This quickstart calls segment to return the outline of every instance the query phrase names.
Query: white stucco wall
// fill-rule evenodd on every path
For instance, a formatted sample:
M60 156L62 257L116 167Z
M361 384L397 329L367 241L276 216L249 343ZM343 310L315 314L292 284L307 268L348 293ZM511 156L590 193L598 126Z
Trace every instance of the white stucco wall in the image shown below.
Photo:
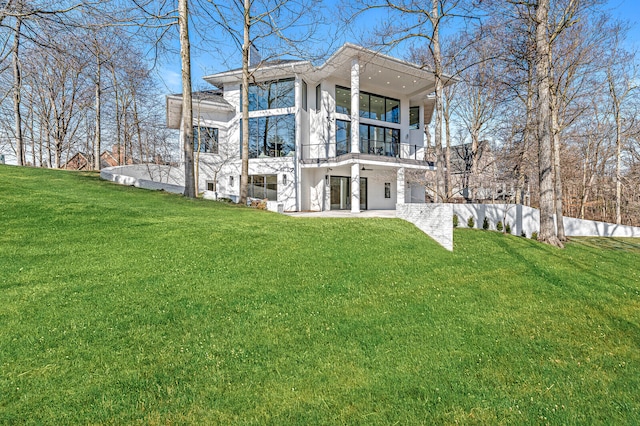
M453 251L453 229L452 225L453 211L451 204L422 203L424 204L398 204L396 207L396 217L409 221L436 241L449 251Z
M511 204L452 204L453 213L459 216L459 227L467 227L467 221L469 217L474 217L475 227L481 229L485 217L489 219L490 229L495 230L498 221L511 224L511 234L520 235L524 231L527 237L531 237L533 232L539 232L539 210L527 206ZM640 237L640 227L635 227L567 217L563 217L563 222L566 236L593 236L616 237Z
M130 165L105 168L101 170L100 175L101 179L111 181L123 185L136 187L153 190L163 190L174 193L184 193L184 172L181 168L162 165L148 164L150 165Z

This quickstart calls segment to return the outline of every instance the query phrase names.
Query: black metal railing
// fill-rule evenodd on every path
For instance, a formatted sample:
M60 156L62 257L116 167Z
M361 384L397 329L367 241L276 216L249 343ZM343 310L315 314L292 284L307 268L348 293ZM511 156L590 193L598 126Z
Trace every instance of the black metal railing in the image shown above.
M396 142L389 142L361 139L359 145L360 154L371 155L404 159L410 159L424 161L424 155L423 146L412 144L407 144ZM339 157L351 153L351 144L347 142L338 143L332 144L306 144L302 146L302 159L307 160L326 159Z

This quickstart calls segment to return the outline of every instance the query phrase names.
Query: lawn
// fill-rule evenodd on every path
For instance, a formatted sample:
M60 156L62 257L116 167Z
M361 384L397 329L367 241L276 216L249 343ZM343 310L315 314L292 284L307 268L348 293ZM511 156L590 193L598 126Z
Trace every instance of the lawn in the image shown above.
M448 252L407 222L394 219L302 219L219 203L113 185L90 174L0 166L0 424L422 424L445 423L484 424L640 424L640 239L574 239L561 251L524 238L477 230L456 229L454 253Z

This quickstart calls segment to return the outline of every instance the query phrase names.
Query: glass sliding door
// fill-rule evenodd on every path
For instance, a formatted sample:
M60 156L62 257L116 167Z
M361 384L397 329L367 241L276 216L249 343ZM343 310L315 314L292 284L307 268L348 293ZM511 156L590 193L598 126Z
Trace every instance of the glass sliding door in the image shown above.
M331 210L351 210L351 177L335 176L331 176L330 181L330 206ZM360 210L367 210L367 178L360 178Z

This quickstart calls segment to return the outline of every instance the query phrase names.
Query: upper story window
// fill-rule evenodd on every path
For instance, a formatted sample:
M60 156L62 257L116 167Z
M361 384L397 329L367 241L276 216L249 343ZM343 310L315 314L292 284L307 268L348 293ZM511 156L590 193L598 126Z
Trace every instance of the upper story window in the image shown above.
M249 158L280 157L294 156L295 152L295 114L287 114L285 115L277 115L262 117L254 117L249 119ZM242 128L241 126L240 139L240 148L242 144ZM241 147L239 152L242 153Z
M193 126L193 130L194 140L193 139L194 152L218 154L218 136L219 132L218 128L207 127L203 126Z
M364 118L368 118L393 123L400 123L400 102L399 100L365 92L361 92L359 102L359 115ZM336 113L351 114L351 96L350 89L340 86L336 86Z
M322 96L321 86L322 85L318 84L315 89L316 95L316 102L315 109L319 112L321 108Z
M360 109L359 113L361 117L384 121L392 123L400 123L400 101L396 99L381 96L365 92L360 92Z
M410 107L409 118L410 124L409 128L413 130L414 129L419 129L420 119L419 115L420 111L420 107L418 106L412 106L414 107Z
M336 106L336 113L340 113L350 115L351 113L351 102L350 89L340 86L336 86L335 92Z
M307 84L303 79L302 84L302 108L306 111L307 111L308 105L308 92L307 94L308 89Z
M264 110L282 108L295 107L295 80L291 78L279 80L254 83L249 86L249 111Z

